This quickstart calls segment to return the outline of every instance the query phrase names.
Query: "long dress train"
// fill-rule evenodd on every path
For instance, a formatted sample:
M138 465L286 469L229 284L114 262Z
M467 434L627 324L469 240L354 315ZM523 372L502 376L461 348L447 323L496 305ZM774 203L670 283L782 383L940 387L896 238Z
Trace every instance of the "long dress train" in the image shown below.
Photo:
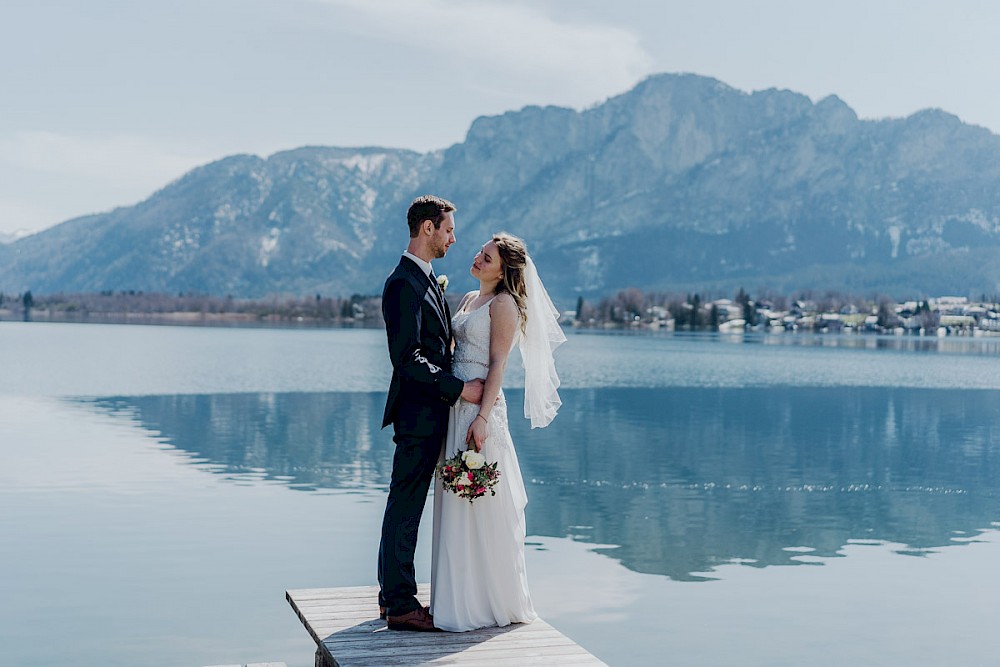
M488 437L481 450L488 462L497 461L501 474L493 497L488 493L472 502L443 490L440 480L435 480L431 588L431 612L436 626L445 630L458 632L489 626L529 622L537 618L529 596L524 557L526 492L508 427L506 402L502 393L491 411L488 426ZM488 369L491 301L470 312L459 312L452 320L456 341L452 373L464 380L486 377ZM442 454L442 460L467 449L466 435L481 406L460 400L451 410L447 437Z

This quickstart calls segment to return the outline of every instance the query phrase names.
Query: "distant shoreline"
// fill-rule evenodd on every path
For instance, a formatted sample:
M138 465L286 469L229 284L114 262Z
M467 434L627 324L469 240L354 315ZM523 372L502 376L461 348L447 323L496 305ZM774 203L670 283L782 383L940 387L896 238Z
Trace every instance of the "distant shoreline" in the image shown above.
M327 328L331 329L352 328L379 329L383 327L381 320L359 319L323 319L300 316L292 318L274 315L259 316L247 313L211 313L189 312L151 313L90 313L82 315L71 315L61 312L50 313L43 310L33 310L30 319L24 320L20 313L0 308L0 323L8 322L63 323L181 326L232 328Z
M702 300L698 294L646 293L632 287L592 303L578 296L575 309L561 311L560 324L577 330L642 331L702 331L732 334L756 332L915 336L1000 336L1000 296L971 302L967 297L940 296L917 301L896 302L884 296L865 298L832 292L795 295L766 294L754 299L741 288L733 299ZM0 294L0 321L17 321L231 327L292 328L352 328L383 329L381 297L374 295L302 298L275 296L253 299L181 293L177 295L129 291L33 296L30 291L16 296ZM457 295L447 295L453 309L457 307Z
M84 315L70 316L60 311L49 312L33 310L29 323L52 323L206 327L225 328L322 329L361 329L380 330L385 327L380 319L328 320L299 316L292 318L276 315L258 316L246 313L209 313L193 312L149 313L91 313ZM756 328L741 330L680 329L648 323L606 323L587 325L576 322L563 321L563 327L577 333L594 335L705 334L727 337L750 335L827 336L936 339L945 337L936 330L911 330L881 331L847 328L835 330L819 329L778 330L766 328ZM952 333L947 337L974 338L1000 338L1000 331L967 330L958 334ZM0 309L0 322L24 322L19 313L6 309Z

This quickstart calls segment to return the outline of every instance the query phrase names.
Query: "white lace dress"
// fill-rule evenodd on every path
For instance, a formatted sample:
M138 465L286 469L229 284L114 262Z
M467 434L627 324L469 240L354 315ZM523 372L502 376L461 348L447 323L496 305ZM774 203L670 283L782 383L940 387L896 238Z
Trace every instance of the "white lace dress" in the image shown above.
M497 461L501 475L492 497L489 493L471 502L441 488L440 480L435 480L431 588L431 611L436 626L444 630L458 632L489 626L529 622L537 618L529 596L524 557L526 492L508 428L506 403L502 393L490 414L487 439L481 449L488 462ZM474 311L457 313L452 320L456 341L452 373L464 380L486 377L488 369L491 301ZM479 406L460 400L451 410L447 437L441 460L467 449L465 439L469 426L479 412Z

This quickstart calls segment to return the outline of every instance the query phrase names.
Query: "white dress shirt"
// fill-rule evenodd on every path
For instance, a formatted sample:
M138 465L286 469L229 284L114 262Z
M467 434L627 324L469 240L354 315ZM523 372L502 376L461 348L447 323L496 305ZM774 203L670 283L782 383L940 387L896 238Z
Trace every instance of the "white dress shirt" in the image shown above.
M415 262L423 271L425 275L429 278L432 272L432 268L430 263L416 256L408 251L404 251L403 256L408 258Z

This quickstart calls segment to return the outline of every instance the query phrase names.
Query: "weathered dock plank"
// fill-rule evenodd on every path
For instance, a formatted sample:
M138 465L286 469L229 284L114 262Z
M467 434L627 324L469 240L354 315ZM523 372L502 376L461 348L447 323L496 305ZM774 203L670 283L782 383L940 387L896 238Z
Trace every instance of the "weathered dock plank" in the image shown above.
M387 630L385 621L378 620L377 586L288 590L285 597L317 644L316 667L350 667L422 665L567 665L598 666L604 663L541 619L529 624L516 624L503 628L486 628L464 633L424 633ZM426 604L429 596L429 585L420 585L417 596Z

